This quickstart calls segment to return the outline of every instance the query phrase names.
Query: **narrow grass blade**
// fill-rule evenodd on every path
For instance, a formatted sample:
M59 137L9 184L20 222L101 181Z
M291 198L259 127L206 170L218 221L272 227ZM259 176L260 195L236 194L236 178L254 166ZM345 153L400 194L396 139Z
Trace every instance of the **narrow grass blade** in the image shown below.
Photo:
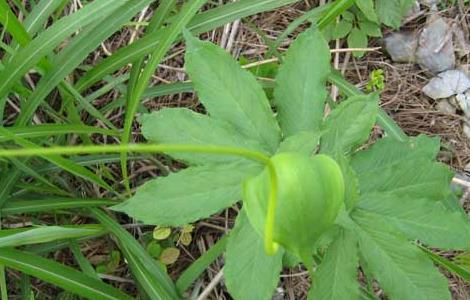
M224 236L214 245L206 252L189 266L181 275L176 282L176 286L180 294L183 294L191 285L210 265L216 259L224 252L227 244L227 237L229 236Z
M433 262L442 267L446 269L450 272L458 276L467 281L470 281L470 272L469 270L462 267L448 259L442 257L433 253L433 252L426 248L422 246L418 246Z
M17 137L28 139L42 137L54 136L58 135L77 134L98 134L112 136L116 136L120 134L119 132L94 126L79 125L71 124L42 124L40 125L21 127L13 127L9 128L10 133L14 134L16 138ZM7 135L0 134L0 142L4 142L12 140L12 137Z
M1 211L1 216L30 213L49 212L56 210L63 210L84 208L102 206L111 206L120 203L112 200L101 199L62 198L53 198L45 200L11 200L6 203L3 207Z
M42 27L49 17L61 4L65 0L41 0L34 8L29 16L25 20L23 24L26 30L30 36L34 36L38 32L39 32Z
M152 0L137 0L125 2L113 2L118 4L109 5L116 8L104 22L99 22L92 27L84 30L77 35L61 52L50 59L51 68L49 68L27 101L18 118L16 124L21 126L26 124L32 116L37 108L45 98L62 80L66 76L70 73L94 50L108 37L121 28L123 24L144 7L149 4ZM88 102L84 101L79 93L74 91L72 87L65 88L76 98L81 100L81 104L88 107L87 111L100 120L106 123L106 118Z
M223 5L199 14L194 17L187 27L193 34L197 34L208 31L238 19L276 8L281 6L291 4L299 0L260 0L256 1L250 0L241 0L235 2ZM146 36L129 45L118 50L111 56L105 59L84 75L75 86L78 91L82 91L100 80L105 76L115 71L125 65L143 56L152 52L161 42L162 37L169 29L162 29ZM183 37L181 35L178 40Z
M92 299L100 300L104 299L109 300L121 300L134 299L119 290L111 286L82 273L72 268L27 252L10 249L0 249L0 263L4 265L58 286L66 290L87 298Z
M19 44L25 44L29 42L29 36L17 18L13 13L8 5L6 1L0 1L0 22L13 37Z
M32 41L24 48L19 50L9 61L5 66L4 70L0 74L0 112L4 113L3 111L7 96L11 88L22 76L45 56L49 53L69 36L81 28L91 23L102 19L119 6L122 5L121 1L117 2L110 0L104 0L90 3L75 13L62 18Z
M146 65L136 82L136 86L130 86L128 93L128 98L124 123L123 133L120 141L124 144L129 143L133 120L142 96L148 84L150 79L154 73L156 68L179 34L197 12L208 0L194 0L185 4L179 13L177 18L173 21L166 32L161 38L159 46L152 52ZM127 153L121 153L121 169L125 186L129 193L130 191L129 180L127 169Z
M65 170L75 175L95 183L104 188L108 190L113 190L105 181L89 170L75 163L60 156L55 155L53 156L42 157L45 159ZM15 136L10 132L4 128L0 128L0 134L4 135L9 136L19 145L25 148L34 149L40 147L33 143L21 138ZM38 155L41 156L40 150L38 150Z
M2 230L2 237L0 237L0 248L9 247L15 247L33 244L52 242L58 240L79 238L87 236L95 236L104 233L103 227L99 225L85 225L87 226L66 227L54 226L50 226L27 228L27 230L18 233L14 231L12 234L8 234L9 230Z
M334 3L326 12L324 16L317 22L318 29L322 29L331 22L335 20L336 18L337 17L354 4L356 0L338 0L334 2Z
M148 295L153 297L156 299L178 299L178 297L174 284L168 276L156 263L156 262L136 240L124 229L115 221L105 213L98 209L93 208L89 210L103 225L107 229L116 237L121 248L125 247L133 256L125 257L128 259L137 259L139 266L146 270L143 274L141 270L133 269L133 272L138 272L142 273L135 277L145 276L145 281L139 281L142 286Z
M83 272L85 274L89 276L98 280L101 280L95 270L91 264L86 258L81 251L80 247L76 240L72 240L71 242L70 240L70 250L71 250L73 254L75 259Z

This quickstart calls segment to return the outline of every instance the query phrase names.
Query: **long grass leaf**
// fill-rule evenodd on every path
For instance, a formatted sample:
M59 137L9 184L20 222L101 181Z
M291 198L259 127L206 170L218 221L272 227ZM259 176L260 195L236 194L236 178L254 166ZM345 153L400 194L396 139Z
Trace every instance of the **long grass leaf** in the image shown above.
M171 24L161 39L159 46L152 52L148 61L141 74L136 82L136 86L130 88L129 91L124 122L124 127L121 142L126 145L129 142L131 133L132 123L143 93L148 84L150 79L154 73L156 68L179 34L197 12L208 0L193 0L184 5L177 17ZM121 169L126 189L130 192L129 179L127 169L127 153L121 153Z
M135 270L136 272L140 272L139 276L147 274L144 281L140 281L147 294L152 296L157 299L167 300L174 299L178 299L176 289L173 283L166 273L157 265L155 261L137 241L124 229L114 220L101 210L92 208L90 210L97 220L101 222L105 228L109 230L117 239L119 245L127 250L135 256L130 257L130 259L134 258L139 261L139 266L145 269L145 273Z
M299 0L242 0L232 3L226 4L196 15L186 27L194 34L199 34L213 29L238 19L273 9L296 2ZM146 36L129 45L118 50L111 56L105 59L84 75L75 86L78 91L82 91L100 80L105 76L115 71L125 65L143 56L152 52L161 42L162 37L168 29L162 29ZM181 35L178 40L183 37Z
M75 134L99 134L112 136L116 136L120 134L120 133L116 131L93 126L80 125L70 124L40 124L40 125L20 127L13 127L9 128L10 133L14 134L16 138L17 137L28 139L34 138L54 136L60 135ZM4 135L0 133L0 142L10 141L13 138L10 136Z
M176 286L180 294L183 294L191 285L210 265L216 259L224 252L227 244L227 237L229 236L225 236L221 239L206 252L189 266L181 275L176 282Z
M4 70L0 74L0 111L3 115L4 106L6 101L6 97L9 93L12 86L30 69L57 46L73 33L96 20L101 19L114 10L117 6L115 1L111 0L94 1L75 13L65 17L59 20L53 25L33 40L24 48L19 50L9 61L5 66Z
M27 230L9 235L5 235L9 230L2 230L2 237L0 237L0 248L7 247L14 247L32 244L45 243L58 240L79 238L87 236L95 236L104 233L103 227L98 225L89 225L78 227L73 228L71 227L49 226L28 228Z
M4 265L58 286L66 290L87 298L99 300L103 299L110 300L119 300L134 299L119 290L111 286L82 273L72 268L27 252L10 249L0 249L0 263Z
M61 52L50 59L52 65L40 81L22 109L16 123L18 125L25 125L32 116L34 112L48 94L61 82L64 77L70 73L94 50L107 38L122 27L122 25L140 10L153 0L134 0L136 1L119 2L113 2L118 4L113 4L114 7L121 5L111 13L105 22L100 22L78 34ZM82 105L88 106L88 111L93 115L106 123L106 118L100 114L101 113L85 101L81 101ZM69 87L68 89L74 97L82 100L80 94L74 91Z
M46 212L50 212L56 210L61 210L85 208L89 207L106 206L116 205L118 202L112 200L100 199L71 198L51 198L46 200L12 200L7 202L3 207L1 211L1 216L30 213Z

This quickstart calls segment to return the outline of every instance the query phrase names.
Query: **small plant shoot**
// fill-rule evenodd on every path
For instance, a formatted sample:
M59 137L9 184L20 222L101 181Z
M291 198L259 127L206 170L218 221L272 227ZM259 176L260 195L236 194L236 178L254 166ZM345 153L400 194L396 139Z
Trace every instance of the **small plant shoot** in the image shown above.
M470 249L470 224L449 186L453 175L449 167L435 160L441 145L438 139L425 136L411 137L401 142L386 135L371 145L365 146L375 125L379 110L378 94L354 96L342 100L328 115L324 115L327 94L326 81L330 73L330 54L327 42L320 32L313 27L300 35L286 53L277 75L273 102L269 101L253 74L243 69L228 53L211 43L202 41L185 32L187 46L186 69L207 115L180 108L163 109L141 117L143 135L153 144L196 145L215 150L167 154L189 165L186 169L148 182L139 188L134 196L113 208L147 224L180 227L210 216L241 201L241 209L227 241L224 272L226 285L234 299L271 299L279 281L279 275L287 261L301 262L311 275L311 286L308 297L315 300L338 299L354 300L373 293L369 286L358 282L360 272L369 283L375 280L390 299L408 300L451 299L446 279L420 247L462 250ZM230 147L247 150L236 155L224 155L215 151L216 147ZM254 159L245 153L254 153L267 159Z

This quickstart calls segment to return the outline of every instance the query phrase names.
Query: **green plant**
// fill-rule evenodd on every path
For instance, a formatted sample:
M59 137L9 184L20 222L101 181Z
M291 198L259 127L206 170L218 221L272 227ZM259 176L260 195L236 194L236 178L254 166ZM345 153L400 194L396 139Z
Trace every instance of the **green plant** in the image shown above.
M369 92L376 91L381 91L385 88L385 84L384 82L385 80L384 73L383 69L376 69L371 72L369 76L369 81L366 86L366 90Z
M124 212L148 224L179 226L208 216L243 198L243 209L228 240L224 272L229 290L236 299L269 299L276 285L283 263L283 255L290 253L298 257L312 273L314 279L310 295L311 299L357 299L361 288L356 280L359 264L369 280L376 279L391 299L451 299L446 280L412 241L419 240L429 246L447 249L467 249L470 245L470 224L465 215L458 207L449 186L452 175L448 167L434 161L440 141L423 136L401 142L389 137L379 140L369 149L357 151L368 138L379 111L377 94L351 97L343 102L323 121L323 109L326 95L325 84L329 74L329 52L326 42L318 32L312 29L302 34L290 47L277 76L275 91L276 123L264 93L249 73L240 69L228 55L210 43L201 42L187 35L186 67L201 101L210 116L202 115L183 109L165 109L142 117L142 130L147 139L158 144L184 144L234 146L261 152L272 157L266 171L261 172L260 166L239 158L192 153L171 154L174 158L188 163L191 167L163 178L150 181L138 189L136 195L113 209ZM321 259L315 273L312 268L315 252ZM273 188L278 193L276 206L272 201ZM280 245L276 252L273 242ZM313 48L317 55L310 55Z
M171 2L162 1L144 37L121 49L92 67L83 61L102 41L125 25L131 17L152 1L91 1L76 13L60 19L64 0L44 0L34 7L23 25L4 2L0 2L0 20L14 40L2 61L0 90L2 110L9 94L22 108L16 118L3 120L8 127L0 127L1 157L0 200L2 219L20 214L32 218L44 212L58 216L77 215L97 219L98 225L46 226L0 230L0 288L3 300L9 298L4 266L21 272L20 285L25 298L34 293L28 276L33 276L84 297L92 299L131 299L129 295L102 281L81 251L79 242L110 234L117 247L111 267L125 265L131 272L141 298L160 299L178 299L221 253L227 251L224 272L229 290L236 299L268 299L279 279L278 275L283 266L296 266L302 261L314 279L310 297L314 299L353 299L359 296L373 297L372 282L375 278L392 299L445 299L449 297L445 280L431 265L428 258L467 279L468 271L416 244L417 239L427 246L448 249L465 249L469 248L468 223L449 189L451 175L448 168L434 161L439 148L438 140L425 137L408 138L378 106L378 95L363 95L336 73L330 72L328 47L319 32L309 29L292 45L281 65L274 85L264 82L263 87L274 88L273 103L269 103L260 84L225 53L213 45L198 41L186 33L188 42L187 67L193 82L147 87L149 70L156 66L165 49L180 38L178 29L185 27L195 35L245 16L294 2L290 0L241 0L196 14L200 1L188 1L173 17L163 17L171 8ZM233 230L193 263L174 284L157 258L171 263L177 253L173 247L182 237L172 237L165 245L150 241L152 235L136 239L113 218L113 214L98 207L107 206L124 211L151 225L181 227L233 205L243 198L244 202ZM91 145L90 133L125 139L141 98L193 91L194 87L209 115L203 115L184 109L166 109L142 117L144 135L154 144ZM122 198L117 177L107 163L151 157L152 153L165 153L188 164L188 168L148 182L129 200L114 207ZM308 14L322 17L318 23L321 29L345 10L353 1L339 0ZM348 96L324 119L327 80L335 84ZM70 248L81 272L43 257L61 248ZM128 105L125 129L122 134L106 116L108 111ZM100 108L90 104L100 95L114 88L125 93L121 99ZM79 198L86 192L67 182L70 177L82 187L107 193L113 200ZM388 136L364 150L371 129L377 121ZM39 71L38 84L33 87L20 80L31 69ZM57 124L29 125L36 112ZM130 63L134 64L131 74L108 75ZM359 264L367 283L364 287L356 281ZM56 88L59 101L46 101L46 97ZM98 129L93 126L98 121L111 129ZM17 0L16 4L25 14L29 11ZM169 23L155 29L162 19ZM52 26L44 28L52 14ZM78 140L84 144L78 146L68 146ZM127 156L132 151L140 155ZM71 297L67 291L61 297Z
M356 0L354 6L347 11L343 12L338 18L337 22L333 22L326 26L323 31L327 39L339 39L347 37L347 43L349 48L367 48L368 42L368 37L382 37L380 25L382 24L396 29L400 27L402 19L416 1L410 0ZM356 51L352 53L356 57L362 57L365 51Z

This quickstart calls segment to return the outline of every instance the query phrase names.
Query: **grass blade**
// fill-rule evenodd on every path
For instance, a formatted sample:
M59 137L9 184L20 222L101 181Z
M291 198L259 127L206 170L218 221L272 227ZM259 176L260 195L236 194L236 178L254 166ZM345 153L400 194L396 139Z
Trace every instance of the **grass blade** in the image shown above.
M152 0L134 0L136 1L118 2L113 2L118 4L109 5L116 8L109 16L105 22L100 22L78 34L62 51L51 59L51 66L40 81L35 89L26 102L26 104L22 109L18 118L16 124L21 126L26 124L32 116L37 108L45 98L62 80L66 76L70 73L94 50L107 38L122 27L129 19L144 7L149 4ZM97 110L92 106L88 106L88 111L94 116L104 122L106 122L106 118ZM80 94L71 92L74 97L82 100ZM88 102L81 101L82 105L88 105ZM71 87L67 88L70 92Z
M189 266L181 275L176 282L176 286L180 294L183 294L191 285L210 265L216 259L224 252L226 247L227 241L227 234L214 245L206 252Z
M10 249L0 249L0 262L6 266L17 270L45 281L56 285L66 290L87 298L92 299L120 300L133 299L119 290L111 286L82 273L72 268L27 252Z
M100 199L68 198L51 198L53 199L41 200L13 200L6 202L1 211L1 216L30 213L46 212L50 212L56 210L61 210L85 208L89 207L106 206L111 206L120 203L112 200Z
M88 225L84 226L65 227L55 226L49 226L28 228L24 231L17 233L15 229L10 235L8 230L2 230L2 237L0 237L0 247L15 247L33 244L44 243L66 239L80 238L88 236L95 236L104 233L103 227L99 225Z
M101 280L95 270L91 264L86 258L81 251L79 245L76 241L77 240L73 240L71 241L70 242L70 250L71 250L73 254L75 259L83 272L85 274L98 280Z
M208 0L194 0L184 5L177 17L171 24L169 28L161 38L159 46L152 52L148 61L141 74L136 82L136 86L131 86L128 90L128 98L124 123L124 127L121 142L126 145L129 142L130 138L133 120L142 96L148 84L150 79L154 73L156 68L179 34L197 12ZM121 153L121 169L125 186L129 193L130 189L127 167L127 153Z
M104 227L108 230L117 238L119 246L123 249L124 252L130 253L134 256L125 257L130 260L138 260L138 266L145 269L144 273L139 269L133 269L132 272L140 273L135 277L138 278L145 277L145 281L139 281L149 296L164 300L169 299L178 299L178 296L174 284L168 276L156 263L156 262L138 242L124 229L114 220L101 210L92 208L90 210L95 217L102 223Z
M119 132L112 130L102 128L93 126L80 125L70 124L41 124L39 125L23 127L13 127L9 128L10 133L14 134L15 137L23 138L27 139L34 138L45 137L58 135L77 134L100 134L104 135L115 136L119 135ZM0 133L0 142L4 142L12 140L14 137Z
M256 1L250 0L241 0L233 3L226 4L199 14L193 18L186 28L194 34L197 34L208 31L238 19L255 14L293 3L299 0L260 0ZM152 52L161 43L161 38L168 29L162 29L146 36L129 45L118 50L111 56L103 60L83 76L75 86L78 91L82 91L100 80L105 76L117 70L126 64ZM178 40L183 37L181 35Z
M470 281L470 271L462 267L448 259L442 257L433 253L433 252L426 248L422 246L418 245L418 246L433 262L442 267L446 269L450 272L458 276L467 281Z
M73 162L62 157L57 155L42 157L45 159L65 170L77 176L85 179L95 183L104 188L108 190L113 190L105 181L89 170ZM4 128L0 128L0 134L8 136L13 140L19 145L25 148L33 149L40 148L40 147L33 143L21 138L15 136L10 132Z
M45 56L61 43L69 36L81 28L89 24L105 17L117 7L116 3L122 5L121 1L117 2L110 0L103 0L90 3L75 13L59 20L33 40L24 48L19 50L9 61L5 66L4 70L0 74L0 112L2 116L7 96L11 88L22 76Z

